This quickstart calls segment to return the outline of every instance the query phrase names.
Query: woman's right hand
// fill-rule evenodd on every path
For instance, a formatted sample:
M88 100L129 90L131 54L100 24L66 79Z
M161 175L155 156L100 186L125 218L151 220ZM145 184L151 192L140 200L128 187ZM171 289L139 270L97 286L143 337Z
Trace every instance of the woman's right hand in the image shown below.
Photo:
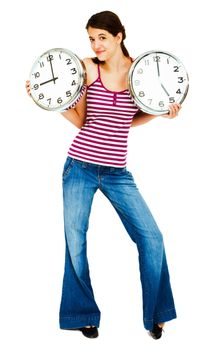
M27 94L30 96L31 96L30 86L30 82L28 79L26 82L25 88L26 87Z

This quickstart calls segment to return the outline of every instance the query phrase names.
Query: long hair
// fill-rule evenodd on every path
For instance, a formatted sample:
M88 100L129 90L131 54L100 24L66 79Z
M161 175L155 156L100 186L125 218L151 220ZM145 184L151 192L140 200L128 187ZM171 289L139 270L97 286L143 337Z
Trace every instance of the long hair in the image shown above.
M122 37L121 48L123 53L126 57L130 57L129 53L124 44L124 41L126 37L125 29L120 20L118 16L114 13L110 11L103 11L93 15L88 21L86 25L86 29L90 28L89 27L106 30L107 31L114 36L121 32L122 33ZM92 59L94 63L104 63L101 61L96 57Z

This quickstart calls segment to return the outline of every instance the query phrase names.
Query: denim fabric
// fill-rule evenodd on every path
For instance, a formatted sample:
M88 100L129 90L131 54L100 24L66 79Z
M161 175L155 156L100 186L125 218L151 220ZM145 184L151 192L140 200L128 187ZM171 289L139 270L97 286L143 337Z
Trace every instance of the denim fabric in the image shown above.
M64 217L66 248L65 265L60 312L60 328L65 329L79 328L89 325L100 327L100 311L96 303L89 275L89 269L87 257L87 249L86 236L94 193L99 189L109 200L118 214L132 240L136 243L139 256L139 263L143 300L143 325L148 330L152 330L153 323L161 323L176 318L176 315L162 235L150 211L136 186L132 174L124 168L119 168L97 165L76 160L68 157L64 166L63 177Z

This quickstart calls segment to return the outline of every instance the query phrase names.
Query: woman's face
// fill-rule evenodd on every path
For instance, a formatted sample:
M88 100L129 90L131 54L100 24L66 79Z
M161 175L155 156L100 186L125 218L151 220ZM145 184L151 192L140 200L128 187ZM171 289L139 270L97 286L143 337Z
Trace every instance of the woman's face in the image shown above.
M119 33L115 37L110 33L106 30L89 27L87 31L88 31L89 37L91 43L91 47L97 57L100 61L105 61L109 59L114 56L114 55L120 47L120 44L122 39L122 35L123 34Z

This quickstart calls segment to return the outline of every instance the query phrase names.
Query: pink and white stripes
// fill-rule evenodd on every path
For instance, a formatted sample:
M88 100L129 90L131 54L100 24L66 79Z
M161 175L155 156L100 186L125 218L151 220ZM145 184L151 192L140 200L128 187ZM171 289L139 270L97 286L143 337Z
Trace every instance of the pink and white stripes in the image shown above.
M128 90L117 92L110 91L104 87L99 75L98 79L87 88L87 114L85 123L72 143L68 153L70 157L80 160L101 165L119 167L126 167L127 147L128 135L133 117L139 109L136 106L132 99Z

